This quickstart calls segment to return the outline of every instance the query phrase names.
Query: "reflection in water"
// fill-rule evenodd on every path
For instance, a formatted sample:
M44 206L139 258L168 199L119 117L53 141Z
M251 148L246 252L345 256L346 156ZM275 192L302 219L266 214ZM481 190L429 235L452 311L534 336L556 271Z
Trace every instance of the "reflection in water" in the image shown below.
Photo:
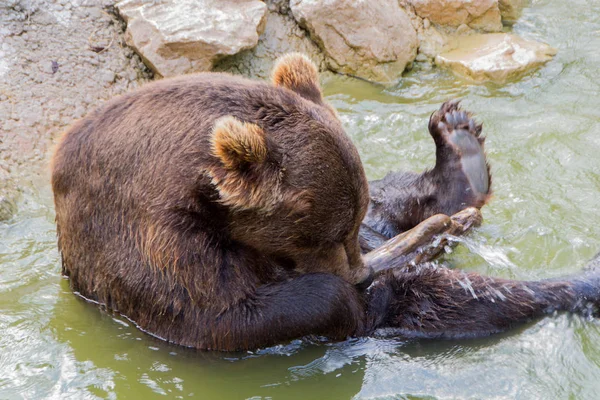
M106 313L74 296L59 273L59 258L56 250L52 200L46 173L22 170L20 185L24 192L16 219L0 225L0 398L199 398L215 399L262 398L382 398L423 399L444 398L595 399L600 391L600 323L566 315L548 318L492 338L464 341L406 341L378 338L356 339L341 343L298 341L250 353L208 353L172 346L143 334L124 318ZM467 84L438 69L413 71L395 87L387 89L356 80L328 75L324 80L326 97L338 110L345 127L358 146L369 177L378 179L391 169L425 169L434 163L434 146L425 129L429 114L450 97L461 97L483 122L494 175L495 200L484 210L485 223L442 260L454 266L496 276L533 279L569 274L579 270L600 248L600 224L598 220L600 181L600 82L597 78L600 52L600 3L581 0L566 2L542 0L533 2L513 29L526 37L544 41L560 49L556 59L540 70L520 81L503 86Z

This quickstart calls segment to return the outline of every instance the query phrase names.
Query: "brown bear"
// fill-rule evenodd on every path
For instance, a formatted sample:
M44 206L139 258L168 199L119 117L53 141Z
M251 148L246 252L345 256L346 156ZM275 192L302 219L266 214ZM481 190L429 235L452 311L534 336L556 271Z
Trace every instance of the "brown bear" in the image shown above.
M363 264L358 239L359 229L369 203L368 184L356 149L344 132L334 110L323 102L315 66L303 56L294 55L283 58L274 69L274 85L216 73L192 75L156 82L112 100L77 123L66 132L54 155L52 171L59 248L62 254L63 272L76 292L130 318L143 329L168 341L198 348L230 350L263 346L313 333L339 339L362 329L363 300L353 285L369 284L373 276Z
M296 54L283 57L275 66L272 85L225 74L206 73L159 81L114 99L73 125L64 135L53 157L52 183L55 199L58 240L63 270L75 292L131 319L144 331L171 342L200 349L233 350L258 348L309 335L322 335L334 340L373 333L378 328L395 328L401 333L426 336L453 336L458 331L473 334L494 332L553 308L572 309L598 287L589 280L532 283L498 280L429 266L380 272L375 278L360 253L383 244L386 239L437 212L451 213L468 206L482 207L490 193L490 180L480 136L481 128L455 103L447 103L433 116L429 127L437 146L436 168L421 175L394 174L372 185L371 196L358 153L343 130L334 109L322 100L316 67L305 57Z

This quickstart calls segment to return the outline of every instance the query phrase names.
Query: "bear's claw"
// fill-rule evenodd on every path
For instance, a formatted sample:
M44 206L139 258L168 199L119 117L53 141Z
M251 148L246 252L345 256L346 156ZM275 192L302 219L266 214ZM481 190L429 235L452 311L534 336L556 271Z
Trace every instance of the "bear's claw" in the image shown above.
M477 123L472 117L472 113L460 109L460 100L452 100L444 103L439 110L433 113L430 118L429 125L430 133L436 142L447 142L453 131L464 130L475 138L482 146L486 138L481 136L482 130L482 124Z
M435 142L438 149L437 154L437 167L445 169L460 168L467 178L474 192L483 195L490 195L491 177L484 150L485 137L482 136L482 125L474 120L471 113L460 108L460 101L452 100L444 103L439 110L433 113L429 122L429 131Z

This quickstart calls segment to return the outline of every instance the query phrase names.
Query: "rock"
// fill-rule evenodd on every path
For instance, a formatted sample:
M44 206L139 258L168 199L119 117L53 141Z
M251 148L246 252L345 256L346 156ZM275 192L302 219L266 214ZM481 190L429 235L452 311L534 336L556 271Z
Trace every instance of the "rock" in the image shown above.
M418 43L416 32L407 14L399 5L397 0L373 0L369 1L339 0L316 1L312 0L291 0L290 5L291 12L298 23L309 31L312 38L324 52L328 66L334 71L381 83L391 83L397 80L405 69L416 57Z
M41 122L43 118L43 110L40 104L33 104L29 103L27 108L20 113L19 118L22 123L24 123L27 127L31 127Z
M272 11L285 15L289 13L289 4L290 0L266 0L267 7L268 7L270 11Z
M426 28L425 27L418 31L419 47L419 54L424 56L431 60L433 59L442 52L447 42L446 36L431 25Z
M489 32L500 32L502 29L501 17L498 0L408 0L413 7L416 14L422 18L427 18L430 22L444 26L455 27L465 24L471 28Z
M417 33L418 42L419 44L417 57L414 59L416 61L428 64L433 63L433 59L442 52L447 42L446 34L435 27L428 19L424 19L418 16L411 5L406 2L409 0L399 0L400 6L404 9Z
M499 7L501 14L503 22L513 25L521 15L522 10L525 5L526 0L499 0Z
M461 24L461 25L457 27L455 32L457 36L458 35L467 35L473 33L474 33L473 29L469 27L469 26L465 24Z
M264 2L256 0L171 0L149 2L144 0L125 0L117 3L116 7L127 22L126 41L140 54L147 66L160 76L171 76L193 72L210 70L216 61L222 58L256 46L259 36L264 29L267 8Z
M323 70L326 66L324 56L316 44L310 39L305 31L299 27L293 18L279 12L285 6L276 2L270 2L265 30L259 39L258 45L254 48L225 59L215 65L213 70L231 72L255 78L266 79L270 76L274 61L283 54L291 52L300 52L305 54ZM278 4L278 8L273 7Z
M549 61L556 53L556 49L546 44L524 39L513 34L497 33L493 34L479 34L455 38L454 48L439 55L434 59L437 65L449 68L458 75L476 81L492 81L498 83L502 83L510 79L521 75Z
M116 78L116 76L114 72L109 70L100 70L98 73L98 79L106 84L109 84L114 82Z

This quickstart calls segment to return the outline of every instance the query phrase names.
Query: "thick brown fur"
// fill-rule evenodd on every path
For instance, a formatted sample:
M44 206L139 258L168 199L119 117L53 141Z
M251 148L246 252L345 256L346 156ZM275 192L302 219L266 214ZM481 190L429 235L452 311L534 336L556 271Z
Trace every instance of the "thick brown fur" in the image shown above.
M312 85L318 89L317 75L304 57L288 56L275 67L280 87L223 74L200 74L156 82L111 101L72 126L59 144L53 160L52 182L55 198L57 227L64 272L75 291L131 318L144 330L173 342L202 349L232 350L258 347L309 334L343 338L361 328L362 300L353 285L370 282L371 273L362 263L357 234L368 205L368 186L358 154L336 117L320 99L294 92Z
M318 68L304 55L299 53L290 53L280 58L277 62L273 70L272 81L274 85L286 88L293 91L303 97L316 103L323 103L321 91L319 84Z

